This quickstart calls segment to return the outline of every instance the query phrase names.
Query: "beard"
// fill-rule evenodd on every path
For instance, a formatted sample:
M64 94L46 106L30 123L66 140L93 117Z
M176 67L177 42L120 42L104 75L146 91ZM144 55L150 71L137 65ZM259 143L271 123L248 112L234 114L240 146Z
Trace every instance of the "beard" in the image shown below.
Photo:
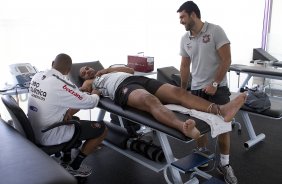
M191 31L191 30L194 26L195 25L195 21L192 20L186 24L185 27L186 31Z

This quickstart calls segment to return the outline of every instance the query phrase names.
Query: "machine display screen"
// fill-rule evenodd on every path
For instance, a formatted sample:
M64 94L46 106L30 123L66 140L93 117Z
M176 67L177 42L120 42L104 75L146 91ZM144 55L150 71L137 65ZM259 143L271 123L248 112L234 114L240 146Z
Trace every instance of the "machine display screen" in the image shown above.
M26 66L18 66L18 70L22 73L28 73L29 71Z

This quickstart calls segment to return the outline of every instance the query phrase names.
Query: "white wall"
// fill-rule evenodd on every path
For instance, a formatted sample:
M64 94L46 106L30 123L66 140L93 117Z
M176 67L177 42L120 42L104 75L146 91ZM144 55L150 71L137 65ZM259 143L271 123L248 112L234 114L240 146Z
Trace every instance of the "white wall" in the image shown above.
M184 27L179 24L178 14L175 12L184 1L167 1L132 0L110 1L98 1L86 0L82 1L68 0L51 0L47 1L29 0L22 1L20 0L0 0L0 47L3 52L1 52L0 60L7 63L22 62L30 62L36 65L41 69L48 68L55 55L61 52L65 52L72 56L73 60L76 62L100 59L106 66L115 63L126 63L126 55L143 51L148 55L155 56L156 66L177 65L179 58L179 41L181 36L184 32ZM241 0L234 1L218 0L210 1L200 0L196 0L202 12L202 20L212 22L221 25L225 30L232 43L232 55L234 63L246 63L251 59L252 48L256 47L260 47L263 15L264 1L251 0L247 1Z
M180 25L177 10L184 0L165 1L157 0L123 0L119 1L109 0L98 1L88 0L79 1L73 0L23 0L0 0L0 47L1 51L0 58L1 74L2 83L9 79L8 64L22 62L30 62L40 70L50 68L51 62L57 54L64 52L70 55L75 63L96 60L100 60L105 67L117 63L126 63L127 55L143 51L147 55L155 57L155 68L168 66L180 67L179 46L180 37L184 34L184 27ZM231 41L232 57L233 63L241 63L248 64L252 57L252 49L261 46L261 35L263 22L264 0L238 0L234 1L218 0L209 1L205 0L195 0L202 12L202 20L221 25Z
M282 14L281 16L282 1L277 0L273 0L272 10L272 14L271 21L270 30L268 36L268 44L267 51L276 58L281 61L282 59L282 36L281 32L282 28L281 22Z

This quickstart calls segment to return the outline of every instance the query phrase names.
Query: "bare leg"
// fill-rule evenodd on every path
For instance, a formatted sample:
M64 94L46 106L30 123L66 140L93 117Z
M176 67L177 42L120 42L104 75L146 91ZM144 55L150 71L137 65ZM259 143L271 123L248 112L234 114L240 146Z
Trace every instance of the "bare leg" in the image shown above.
M246 94L244 93L241 94L234 99L232 100L228 103L224 105L219 106L219 110L216 105L212 105L210 109L209 108L212 103L200 97L193 95L185 90L178 87L173 86L169 84L165 84L159 88L155 95L159 98L161 102L181 105L187 108L215 114L221 114L226 122L230 122L234 117L240 108L244 103L246 98Z
M178 119L172 111L167 108L153 95L142 89L137 89L130 93L128 100L127 105L150 113L154 116L155 119L164 124L170 127L174 128L178 130L188 137L195 139L196 139L200 136L200 132L199 131L195 126L195 121L193 120L188 120L184 122Z
M230 147L230 135L228 131L227 133L221 134L218 136L218 141L220 142L218 142L220 153L225 155L229 155Z
M220 112L223 117L224 117L224 121L228 122L232 121L232 120L241 107L244 103L246 99L246 93L241 93L241 94L236 97L236 98L232 100L228 103L220 106Z
M104 133L99 137L95 139L90 139L85 141L81 149L81 152L85 154L85 155L89 155L90 154L99 146L106 136L107 134L107 129L105 129Z

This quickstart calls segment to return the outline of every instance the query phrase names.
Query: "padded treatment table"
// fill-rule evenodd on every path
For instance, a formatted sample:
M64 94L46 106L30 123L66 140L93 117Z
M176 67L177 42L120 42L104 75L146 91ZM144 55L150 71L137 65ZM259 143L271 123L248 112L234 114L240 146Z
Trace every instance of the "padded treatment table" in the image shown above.
M238 64L234 64L230 66L229 70L232 71L236 72L239 76L241 72L247 74L247 76L243 83L241 84L240 88L245 86L247 84L251 77L260 77L274 79L282 80L282 70L277 69L273 68L267 68L259 66L251 66Z
M255 132L251 121L249 115L250 113L253 114L266 117L269 118L277 119L281 119L282 117L282 103L281 99L278 99L274 97L270 97L271 104L271 108L260 113L257 112L252 109L245 106L243 106L240 110L242 117L247 129L250 139L244 143L245 148L249 148L253 146L259 142L265 139L265 134L262 133L258 135L257 136ZM230 66L230 71L233 71L240 75L240 73L244 73L248 75L242 84L239 89L245 87L246 83L247 84L251 77L259 77L282 80L282 70L277 69L273 68L268 68L255 66L251 66L235 64ZM231 97L232 98L233 98L235 94L233 93Z
M167 66L169 67L165 67L158 69L157 70L157 80L162 81L163 81L170 84L179 86L180 84L180 80L173 80L173 76L176 75L180 75L180 74L179 70L172 66Z
M100 110L97 120L98 121L104 120L106 111L107 112L117 115L119 120L122 126L122 118L127 119L131 121L147 127L150 129L155 131L159 142L163 150L165 158L165 162L155 162L144 157L127 149L122 149L112 144L108 141L104 140L103 143L108 146L124 155L145 166L156 172L164 171L164 175L167 168L169 169L173 183L183 183L179 170L178 170L171 166L171 163L175 162L178 158L175 158L169 142L168 140L168 136L174 138L183 142L187 143L193 140L175 129L164 125L155 120L152 115L143 111L130 107L122 108L114 103L111 99L107 98L101 97L98 107ZM79 69L83 66L89 66L99 70L104 68L99 61L94 61L96 62L73 63L72 69L69 75L70 80L76 84L77 86L81 86L82 82L80 78L79 80L78 73ZM196 121L196 126L200 131L202 135L210 131L210 126L203 121L180 113L175 113L180 119L185 120L191 118ZM208 179L212 177L206 173L200 171L195 174L197 174Z
M272 66L275 67L280 67L281 69L282 65L282 61L276 61L272 63Z
M71 175L68 172L45 153L33 144L20 134L12 127L6 123L3 119L0 118L0 177L1 183L6 184L20 184L24 183L33 184L74 184L78 181Z
M158 68L157 71L157 80L168 83L174 85L179 86L181 85L180 72L180 71L173 66L167 66L169 67ZM192 77L190 73L189 82L188 80L187 90L189 90L191 89L191 85Z
M101 98L100 103L99 101L98 107L108 112L124 117L124 118L135 122L151 128L162 132L174 138L176 138L182 141L187 142L191 141L192 139L186 136L177 130L173 128L171 128L160 123L155 120L152 115L151 115L146 112L130 107L128 107L124 109L114 103L111 99L107 98ZM177 112L175 112L176 116L183 121L189 119L187 118L193 119L197 122L196 126L202 134L204 134L210 131L210 127L203 121L190 116L185 115ZM102 120L103 114L101 114L99 118L98 119Z

